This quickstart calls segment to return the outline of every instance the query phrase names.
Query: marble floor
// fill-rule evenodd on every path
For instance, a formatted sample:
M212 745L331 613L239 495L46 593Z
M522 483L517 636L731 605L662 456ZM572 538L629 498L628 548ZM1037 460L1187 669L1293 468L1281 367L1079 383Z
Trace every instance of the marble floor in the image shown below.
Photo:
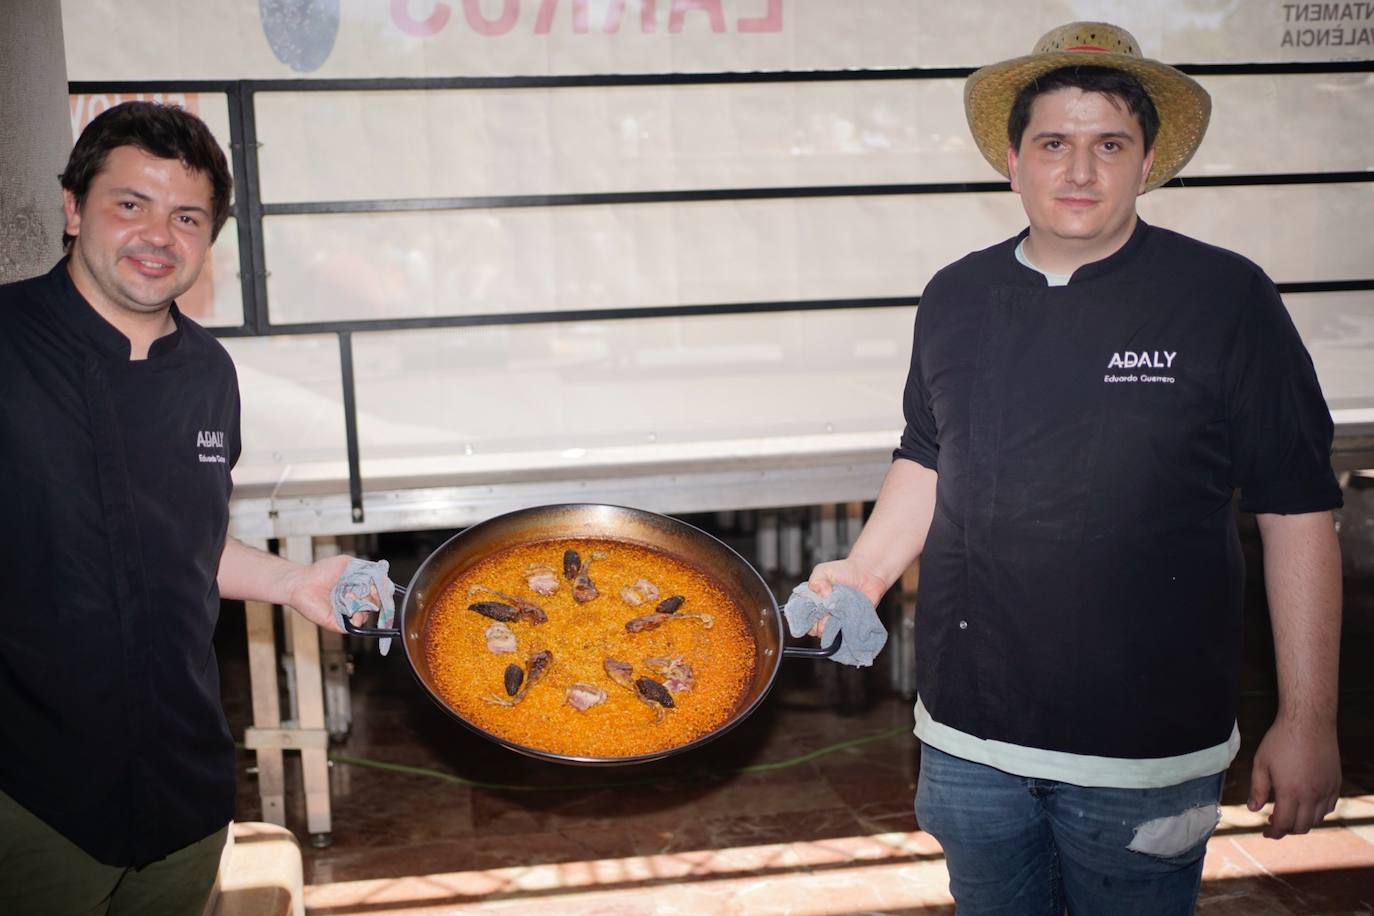
M515 755L457 726L416 688L401 658L359 652L352 681L352 731L332 748L333 845L317 850L307 843L298 770L288 768L288 824L303 841L307 912L328 916L482 912L573 914L731 914L952 913L940 845L919 829L911 810L920 750L910 731L910 702L892 693L884 666L837 678L827 662L787 659L765 704L738 729L691 753L637 767L587 768L554 765ZM1244 745L1225 782L1222 825L1210 843L1198 911L1205 914L1374 914L1374 593L1374 581L1347 579L1340 729L1345 778L1341 807L1320 829L1276 842L1261 837L1262 817L1244 809L1250 758L1275 706L1272 657L1261 597L1247 611L1246 661L1240 722ZM241 612L227 604L219 640L227 711L236 735L249 723ZM240 753L238 818L255 820L260 814L250 752Z

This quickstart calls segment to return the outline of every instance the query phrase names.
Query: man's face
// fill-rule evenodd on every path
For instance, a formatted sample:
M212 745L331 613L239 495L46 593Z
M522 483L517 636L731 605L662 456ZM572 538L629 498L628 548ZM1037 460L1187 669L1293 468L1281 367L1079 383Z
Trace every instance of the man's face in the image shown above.
M189 170L178 160L157 158L132 145L111 149L101 171L95 176L80 207L71 191L64 191L66 232L75 237L71 250L71 271L78 288L98 310L108 314L150 315L164 309L195 282L203 266L211 241L212 215L212 185L207 175Z
M1041 255L1068 258L1081 264L1107 256L1125 243L1135 225L1135 198L1145 190L1154 152L1144 150L1141 126L1121 100L1072 87L1043 94L1033 102L1030 119L1019 150L1008 150L1011 187L1020 194L1032 229L1032 243Z

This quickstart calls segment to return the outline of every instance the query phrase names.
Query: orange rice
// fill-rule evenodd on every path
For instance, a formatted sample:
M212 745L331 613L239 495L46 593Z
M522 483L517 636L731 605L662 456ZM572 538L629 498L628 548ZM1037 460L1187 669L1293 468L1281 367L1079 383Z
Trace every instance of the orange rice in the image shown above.
M742 612L707 575L668 555L637 544L608 540L578 539L536 542L507 548L462 572L444 588L431 613L425 636L426 654L438 694L467 720L509 741L551 753L583 757L626 757L658 752L687 743L725 723L737 709L752 678L756 655L755 640ZM665 680L644 665L645 658L682 656L696 675L693 689L673 695L675 707L660 711L606 676L602 663L608 657L632 664L635 676ZM546 611L549 620L541 625L518 620L507 623L518 639L516 654L495 654L488 649L484 633L493 620L468 608L477 601L502 601L491 593L467 594L474 583L536 603ZM483 697L506 697L502 673L511 662L527 669L529 656L546 648L553 653L553 664L516 707L488 703ZM675 594L686 598L678 614L711 614L715 620L709 629L695 619L670 620L655 629L629 634L625 622L652 612L657 602ZM584 558L596 551L607 555L592 561L588 573L600 595L584 605L573 601L572 584L563 577L563 554L570 547ZM566 688L580 682L596 685L607 691L606 701L580 712L566 702ZM540 596L527 586L524 570L534 564L556 570L561 584L554 596ZM621 588L645 577L659 588L659 598L634 607L620 598Z

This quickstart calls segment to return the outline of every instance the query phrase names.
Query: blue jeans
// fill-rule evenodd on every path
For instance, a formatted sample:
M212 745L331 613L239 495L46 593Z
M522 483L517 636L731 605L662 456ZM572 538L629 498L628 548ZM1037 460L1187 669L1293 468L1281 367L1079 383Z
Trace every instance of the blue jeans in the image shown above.
M1224 774L1216 774L1169 787L1154 789L1086 788L1066 783L1021 777L951 756L927 745L922 750L916 805L918 825L937 839L944 849L952 893L960 916L1003 914L1007 916L1061 916L1066 910L1075 916L1147 914L1193 914L1207 841L1212 832ZM1133 843L1151 851L1129 849ZM1154 822L1139 833L1135 828Z

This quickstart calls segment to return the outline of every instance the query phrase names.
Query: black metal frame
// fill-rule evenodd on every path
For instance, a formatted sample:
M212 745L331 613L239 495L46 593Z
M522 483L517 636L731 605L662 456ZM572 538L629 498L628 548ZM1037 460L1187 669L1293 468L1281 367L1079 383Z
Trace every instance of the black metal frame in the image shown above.
M917 306L920 296L698 304L370 320L272 324L268 307L263 218L282 215L400 212L746 200L1002 192L1011 190L1005 181L678 190L646 192L521 195L262 204L254 98L259 92L524 89L896 80L960 79L970 75L974 67L865 70L741 72L551 76L200 81L79 82L68 85L71 93L197 93L226 95L229 109L231 158L236 187L234 210L239 246L243 320L240 326L211 328L218 337L335 333L339 343L353 521L363 521L352 341L353 332L706 315ZM1374 182L1374 170L1175 178L1162 187L1190 188ZM1374 73L1374 60L1301 63L1179 65L1179 69L1194 76ZM1291 293L1374 290L1374 278L1351 280L1279 283L1280 292Z

